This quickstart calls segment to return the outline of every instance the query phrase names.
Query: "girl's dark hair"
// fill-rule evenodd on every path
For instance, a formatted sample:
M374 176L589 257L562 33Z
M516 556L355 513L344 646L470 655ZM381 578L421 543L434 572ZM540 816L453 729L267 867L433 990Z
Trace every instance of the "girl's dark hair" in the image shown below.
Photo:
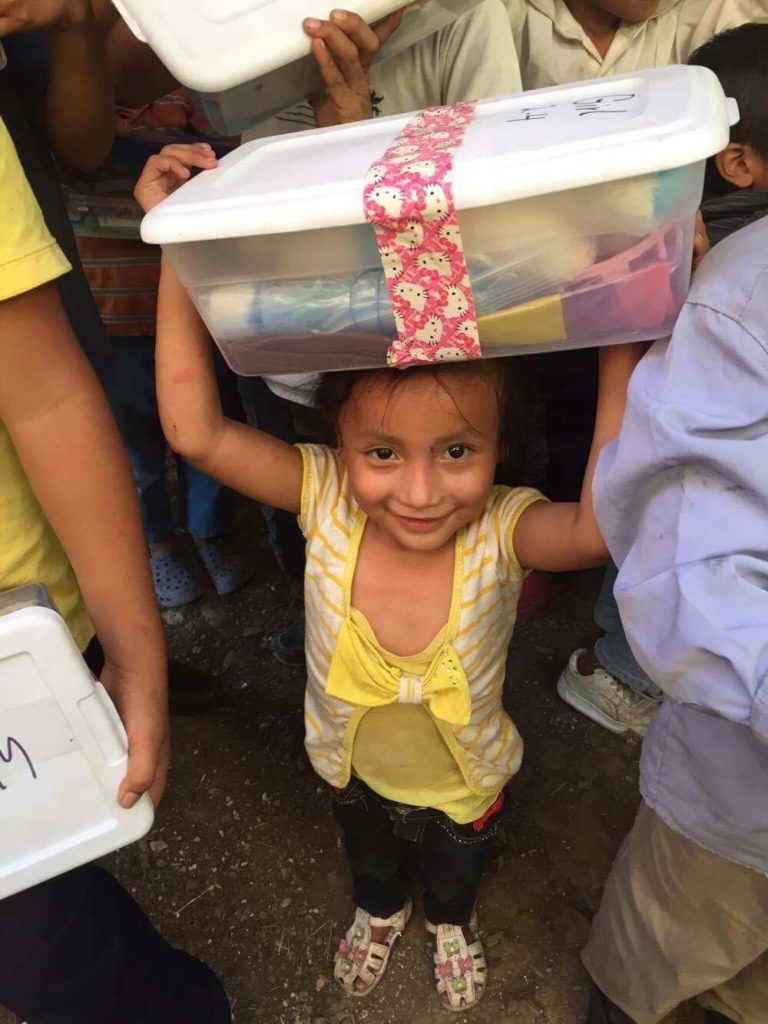
M467 377L471 375L485 377L494 388L498 404L500 453L505 460L516 457L520 449L521 433L520 426L524 420L527 390L522 383L524 375L513 370L513 359L494 358L480 361L458 362L415 366L407 369L391 369L336 371L323 374L314 392L313 404L329 428L337 435L343 411L360 381L375 375L388 382L391 396L407 381L417 376L432 376L439 386L450 392L448 385L441 378L448 372L455 374L457 369L466 371ZM522 360L514 359L515 363L520 369Z
M749 145L760 155L768 158L768 23L745 24L717 35L694 52L688 60L688 64L706 67L715 73L726 95L735 99L739 108L739 121L731 127L730 141ZM705 182L705 193L721 195L733 190L733 186L722 178L717 170L713 157L707 163Z

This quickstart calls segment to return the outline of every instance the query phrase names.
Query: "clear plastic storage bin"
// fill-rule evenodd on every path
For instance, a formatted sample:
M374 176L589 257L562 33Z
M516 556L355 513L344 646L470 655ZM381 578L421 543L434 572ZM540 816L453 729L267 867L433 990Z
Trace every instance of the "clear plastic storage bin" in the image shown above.
M701 196L705 158L726 146L735 112L712 72L699 67L673 67L480 102L453 164L454 200L474 297L482 355L497 356L657 338L669 334L688 289L695 215ZM410 114L253 142L228 155L215 170L199 175L149 214L141 226L145 241L160 243L232 369L241 374L269 374L383 366L396 331L374 230L364 219L362 196L366 171L401 132Z
M330 3L325 10L314 0L187 0L180 6L179 0L112 0L138 39L148 43L179 82L195 91L198 100L213 128L226 135L237 135L251 125L321 91L323 85L302 24L305 17L326 17L332 8ZM403 23L377 54L376 61L387 60L440 29L477 4L478 0L419 0L408 7ZM345 8L361 15L370 25L403 6L402 0L349 0Z

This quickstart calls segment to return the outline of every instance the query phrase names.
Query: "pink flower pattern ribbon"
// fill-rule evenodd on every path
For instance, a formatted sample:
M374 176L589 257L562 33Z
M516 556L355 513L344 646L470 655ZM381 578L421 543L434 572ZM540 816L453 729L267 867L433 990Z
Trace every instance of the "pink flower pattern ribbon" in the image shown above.
M444 360L479 358L482 354L479 343L475 309L459 227L453 201L452 180L453 158L475 113L475 104L462 104L429 108L415 115L386 151L367 171L363 200L366 218L373 225L392 304L398 336L388 350L387 364L398 367Z

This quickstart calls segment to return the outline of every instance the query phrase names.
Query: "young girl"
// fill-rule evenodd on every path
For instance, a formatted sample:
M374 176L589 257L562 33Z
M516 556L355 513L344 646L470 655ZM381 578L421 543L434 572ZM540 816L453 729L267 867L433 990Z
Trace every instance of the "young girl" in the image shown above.
M523 742L502 706L505 660L524 571L576 569L600 563L606 553L591 510L590 483L597 452L619 430L626 384L638 354L631 346L604 352L596 440L581 503L550 504L534 490L493 486L515 362L479 361L410 369L328 373L320 385L316 402L336 427L337 447L291 445L223 416L214 378L207 331L186 293L165 264L161 276L157 353L157 385L162 422L171 446L207 473L251 497L297 514L308 546L305 585L307 636L306 747L315 770L333 789L335 815L344 832L354 885L355 919L336 953L334 975L350 995L365 996L382 979L392 947L412 913L405 880L405 858L411 844L422 879L428 931L434 933L437 989L445 1008L459 1011L475 1005L486 987L486 966L473 911L485 853L503 810L503 788L520 766ZM209 167L216 161L203 148L176 146L151 159L135 193L145 209L154 205L188 176L190 166Z

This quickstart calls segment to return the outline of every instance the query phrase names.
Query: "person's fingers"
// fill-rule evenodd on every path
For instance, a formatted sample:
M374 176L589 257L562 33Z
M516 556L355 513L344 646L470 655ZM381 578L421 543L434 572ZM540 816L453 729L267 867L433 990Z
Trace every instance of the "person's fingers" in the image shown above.
M217 159L214 151L208 143L197 143L192 145L182 144L169 144L161 150L158 156L163 157L172 157L189 167L205 168L216 165Z
M315 38L310 45L328 94L336 104L343 105L349 91L349 87L341 71L329 51L323 39Z
M331 12L330 19L352 42L356 48L358 61L364 69L368 69L381 45L377 34L358 14L341 9L337 9Z
M150 797L155 807L159 805L165 790L170 763L170 737L167 735L165 741L161 749L158 761L158 765L154 780L148 791Z
M367 75L361 63L357 47L341 28L329 21L321 21L318 28L310 28L307 22L314 22L314 19L306 19L305 28L313 38L313 43L319 41L325 43L325 48L340 74L344 85L360 96L368 94L368 82ZM342 88L327 61L322 64L318 61L326 85L330 88L331 84L337 89ZM313 45L312 49L316 59L323 58L322 50ZM324 71L330 76L330 82L326 79Z
M185 180L189 178L191 173L189 166L184 163L175 157L168 156L162 157L158 157L158 160L153 169L156 179L170 175Z
M163 745L159 738L148 735L129 737L129 747L127 771L118 791L118 800L121 806L126 809L133 807L143 793L147 792L155 784L158 773Z
M371 26L377 37L380 49L385 44L392 35L400 26L405 15L406 8L402 7L388 15L387 17Z

